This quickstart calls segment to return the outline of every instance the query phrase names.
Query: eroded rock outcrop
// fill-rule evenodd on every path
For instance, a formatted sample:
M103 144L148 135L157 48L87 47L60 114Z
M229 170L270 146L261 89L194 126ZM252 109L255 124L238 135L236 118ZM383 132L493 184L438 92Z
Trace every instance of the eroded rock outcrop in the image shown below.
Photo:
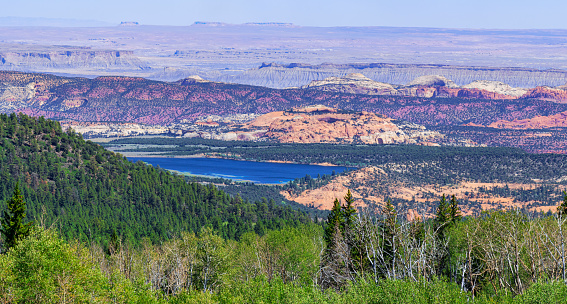
M311 88L331 92L351 93L373 95L388 95L432 98L436 97L492 99L515 99L526 93L526 89L513 88L501 82L479 81L460 87L451 80L439 75L431 75L418 77L406 85L401 86L377 82L359 73L355 73L342 77L333 77L327 78L321 81L315 81L303 87L304 89Z
M286 143L350 143L357 142L369 144L394 144L423 142L436 137L443 137L438 133L425 130L425 128L413 129L409 132L404 131L389 118L373 113L344 111L319 105L285 111L273 112L259 117L245 126L247 128L267 128L263 138Z
M470 89L475 89L487 91L510 96L519 97L527 93L528 90L523 88L515 88L509 85L499 81L477 80L465 85L461 88Z
M488 127L504 129L544 129L558 127L567 127L567 112L562 112L557 114L548 116L538 116L528 119L515 120L511 121L503 120L499 120L489 125Z
M521 97L528 98L548 100L556 102L567 103L567 91L563 89L554 88L546 87L537 87L529 90L526 94Z
M433 87L438 86L442 86L450 88L458 88L458 85L456 84L451 80L446 78L446 77L438 75L425 75L427 76L422 76L418 77L407 84L407 86L431 86Z
M397 94L397 91L393 85L385 83L378 82L366 77L362 74L358 73L354 73L343 77L330 77L320 81L314 81L307 85L301 88L314 88L327 91L334 92L362 94L391 95Z

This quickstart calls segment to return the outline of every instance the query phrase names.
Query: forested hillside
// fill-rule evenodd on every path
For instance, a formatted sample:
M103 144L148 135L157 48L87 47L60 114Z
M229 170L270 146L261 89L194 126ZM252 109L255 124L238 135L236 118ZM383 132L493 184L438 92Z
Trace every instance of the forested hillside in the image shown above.
M4 200L12 195L15 184L19 182L28 205L28 218L48 226L53 225L59 229L63 237L83 241L106 242L114 232L129 242L138 243L145 237L153 241L168 239L184 231L199 232L203 226L212 227L224 237L235 239L247 231L271 229L308 222L309 218L303 213L277 205L272 201L253 203L243 201L240 197L232 197L213 186L194 183L186 183L184 179L163 170L140 163L133 163L120 155L106 150L70 130L64 132L58 122L24 115L2 114L0 118L0 199ZM4 209L3 201L0 210Z
M278 190L261 190L278 201L283 194L286 201L293 201L308 206L329 209L336 190L344 191L351 189L354 195L368 206L381 205L388 199L402 211L411 209L430 214L434 212L435 204L434 199L446 192L460 196L464 204L464 213L475 214L487 209L521 208L526 210L547 212L558 203L567 184L567 156L562 154L535 154L512 148L482 147L442 147L413 145L305 144L211 140L194 138L130 138L111 141L106 144L110 149L118 149L122 152L131 151L135 153L144 152L172 155L203 155L244 160L267 161L286 161L298 163L327 163L352 167L354 171L341 173L329 178L317 179L313 176L283 186ZM241 193L242 197L258 195L258 185L230 184L224 189L232 193ZM328 198L326 204L322 197Z

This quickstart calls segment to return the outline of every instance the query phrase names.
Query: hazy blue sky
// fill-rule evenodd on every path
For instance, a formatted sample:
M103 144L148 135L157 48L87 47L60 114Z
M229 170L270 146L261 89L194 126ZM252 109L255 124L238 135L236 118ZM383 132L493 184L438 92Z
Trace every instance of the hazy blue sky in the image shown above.
M468 1L430 0L287 0L150 0L73 0L0 0L0 16L63 18L100 20L115 23L122 21L137 21L143 24L170 25L189 25L196 21L217 21L229 23L262 22L286 22L308 26L406 26L429 27L474 28L516 28L520 29L535 28L554 28L567 29L567 0L472 0Z

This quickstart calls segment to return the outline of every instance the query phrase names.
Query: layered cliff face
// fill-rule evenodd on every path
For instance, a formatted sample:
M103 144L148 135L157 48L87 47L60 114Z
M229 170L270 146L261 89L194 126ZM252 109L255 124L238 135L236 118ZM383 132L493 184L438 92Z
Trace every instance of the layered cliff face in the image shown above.
M430 75L418 77L407 84L403 86L388 84L374 81L357 72L341 78L337 77L332 77L319 81L314 81L308 85L301 87L305 89L312 88L324 91L333 92L375 95L383 95L406 96L431 98L438 97L463 98L494 99L513 99L523 97L528 91L527 89L515 88L501 82L485 81L476 81L461 87L457 85L451 80L439 75Z
M319 65L297 64L284 65L266 64L256 69L248 70L238 74L218 76L215 80L227 82L264 86L276 88L297 87L303 86L315 81L331 77L344 77L353 73L360 73L375 81L397 85L406 85L418 77L432 75L439 75L452 80L458 85L465 85L480 80L503 82L513 87L526 88L532 88L538 86L549 86L553 87L563 85L567 82L567 70L543 70L524 68L509 68L441 65L415 64L390 64L376 63L374 64L323 64Z
M20 70L39 71L47 69L111 69L115 68L126 69L143 69L148 67L131 51L111 50L93 50L86 48L80 48L76 49L33 50L25 51L0 51L0 69L7 70Z
M564 85L556 88L544 87L537 87L529 90L526 94L521 97L525 98L532 98L537 99L548 100L556 102L567 103L567 91Z

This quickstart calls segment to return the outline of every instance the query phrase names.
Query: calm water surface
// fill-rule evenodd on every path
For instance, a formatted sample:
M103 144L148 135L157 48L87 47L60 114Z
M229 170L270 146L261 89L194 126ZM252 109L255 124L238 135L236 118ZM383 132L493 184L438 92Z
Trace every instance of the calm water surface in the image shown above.
M141 157L129 157L130 160L135 162L139 160L152 165L165 169L188 173L196 175L203 175L230 179L251 181L257 183L267 183L272 184L281 183L285 183L296 178L301 178L308 174L313 177L317 177L318 174L331 174L334 170L337 174L347 169L347 167L337 166L326 166L295 164L241 161L213 158L163 158Z

